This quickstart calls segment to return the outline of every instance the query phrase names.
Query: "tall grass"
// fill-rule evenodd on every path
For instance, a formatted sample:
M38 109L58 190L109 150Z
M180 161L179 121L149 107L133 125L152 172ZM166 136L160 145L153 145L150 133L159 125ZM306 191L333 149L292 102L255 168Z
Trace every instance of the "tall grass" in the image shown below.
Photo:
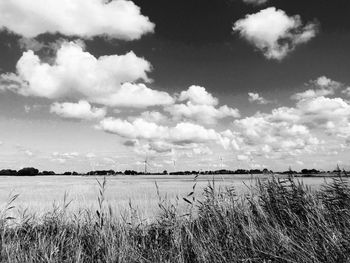
M147 223L136 217L131 205L132 215L120 221L107 206L104 196L106 181L99 182L98 210L94 211L88 210L72 216L65 213L69 201L40 218L24 216L15 224L11 218L7 216L8 210L13 208L13 198L1 214L0 234L1 238L1 262L206 262L210 263L221 262L350 262L350 186L344 178L335 179L315 192L301 183L292 179L281 179L273 178L263 182L259 181L245 196L237 196L234 188L225 188L219 189L211 182L200 196L195 197L195 183L192 192L177 202L187 202L189 211L184 214L178 211L176 202L172 204L165 198L159 197L160 214L155 222Z

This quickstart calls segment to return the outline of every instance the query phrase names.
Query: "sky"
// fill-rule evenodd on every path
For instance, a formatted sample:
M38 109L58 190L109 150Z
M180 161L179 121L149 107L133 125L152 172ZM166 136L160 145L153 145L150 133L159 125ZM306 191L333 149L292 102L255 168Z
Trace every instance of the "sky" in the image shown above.
M350 76L348 72L350 65L350 2L346 0L328 1L306 0L133 0L35 0L7 0L0 3L0 169L17 169L30 166L43 170L86 172L90 170L111 169L117 170L134 169L143 172L145 159L151 172L182 170L249 169L296 170L307 168L333 170L337 164L346 169L350 168Z

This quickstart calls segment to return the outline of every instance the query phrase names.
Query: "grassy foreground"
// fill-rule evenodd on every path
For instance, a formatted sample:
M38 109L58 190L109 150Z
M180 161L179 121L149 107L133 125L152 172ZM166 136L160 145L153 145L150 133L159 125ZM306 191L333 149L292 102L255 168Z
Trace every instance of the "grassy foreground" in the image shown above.
M24 215L15 225L7 214L12 208L10 199L9 205L2 213L0 228L1 248L0 262L206 262L210 263L221 262L350 262L350 188L347 181L341 178L335 179L316 192L299 183L292 180L274 178L264 182L257 182L257 187L244 196L237 196L233 188L217 189L211 184L206 188L200 201L196 200L191 192L183 201L188 203L188 214L179 214L177 206L160 197L159 201L160 213L156 222L146 223L136 218L131 207L131 216L123 220L118 219L106 206L104 198L105 181L100 183L99 207L98 211L89 211L76 215L67 215L65 211L69 203L39 218Z

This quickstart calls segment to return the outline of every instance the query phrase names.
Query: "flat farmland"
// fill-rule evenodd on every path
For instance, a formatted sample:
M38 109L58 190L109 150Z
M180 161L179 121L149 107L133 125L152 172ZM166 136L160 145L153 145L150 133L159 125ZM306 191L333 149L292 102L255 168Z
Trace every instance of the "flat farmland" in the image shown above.
M39 216L48 211L52 210L54 206L63 206L65 193L67 197L66 200L71 202L68 208L69 212L77 213L86 209L97 209L98 185L97 180L103 181L103 177L89 176L52 176L18 177L4 176L0 178L0 203L4 206L11 195L18 194L20 195L14 203L15 207L15 213L20 213L27 209L30 213L34 213ZM187 204L182 198L187 196L192 190L192 188L195 183L194 176L172 176L168 175L156 176L143 175L141 176L107 176L107 185L105 194L106 200L106 204L111 207L116 214L124 214L130 212L130 204L137 212L140 217L149 219L154 217L158 214L159 210L158 206L159 198L156 185L157 184L160 196L170 202L174 203L178 202L179 209L185 209ZM254 185L257 178L265 179L268 177L260 174L252 177L249 175L226 175L204 176L200 175L196 180L195 196L200 199L204 188L215 179L215 188L234 187L238 195L240 195L248 192L249 187ZM324 178L302 178L301 180L306 184L312 187L317 187L326 181Z

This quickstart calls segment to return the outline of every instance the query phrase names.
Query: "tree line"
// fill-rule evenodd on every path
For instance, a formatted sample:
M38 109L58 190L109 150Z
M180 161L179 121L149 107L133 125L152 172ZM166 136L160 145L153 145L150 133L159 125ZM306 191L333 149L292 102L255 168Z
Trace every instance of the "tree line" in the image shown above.
M6 169L0 170L0 176L29 176L52 175L64 175L68 176L71 175L75 176L82 175L92 176L93 175L97 176L118 175L194 175L200 174L203 175L228 174L271 174L275 173L271 170L266 169L252 169L248 170L244 169L229 170L223 169L218 170L198 171L182 171L168 172L166 169L162 172L149 173L140 172L133 170L117 171L111 170L100 170L90 171L86 173L70 172L72 171L57 174L53 171L41 171L41 173L38 169L31 167L27 167L19 170ZM277 173L282 174L293 174L297 175L310 176L319 174L324 173L336 173L340 170L328 171L322 171L315 169L303 169L299 172L289 169L289 170Z

